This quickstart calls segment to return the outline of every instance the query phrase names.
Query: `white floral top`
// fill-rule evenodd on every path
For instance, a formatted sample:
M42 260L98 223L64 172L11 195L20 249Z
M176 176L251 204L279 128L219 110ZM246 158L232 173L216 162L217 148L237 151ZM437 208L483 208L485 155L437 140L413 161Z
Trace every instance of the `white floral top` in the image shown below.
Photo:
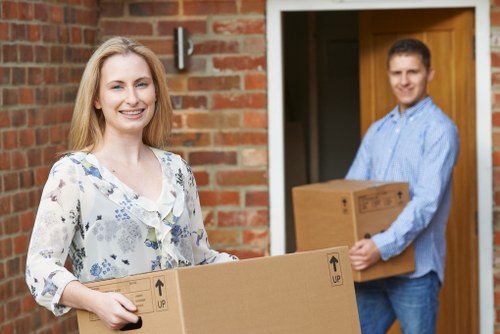
M26 280L32 294L39 304L49 309L56 315L62 315L71 309L58 303L66 285L73 280L84 282L124 276L170 268L236 260L235 256L211 250L203 223L196 184L190 167L178 155L152 148L162 167L163 177L162 191L158 200L154 201L138 195L101 164L93 154L85 152L72 153L60 159L52 168L43 191L31 238L27 259ZM72 258L73 274L63 267L68 255Z

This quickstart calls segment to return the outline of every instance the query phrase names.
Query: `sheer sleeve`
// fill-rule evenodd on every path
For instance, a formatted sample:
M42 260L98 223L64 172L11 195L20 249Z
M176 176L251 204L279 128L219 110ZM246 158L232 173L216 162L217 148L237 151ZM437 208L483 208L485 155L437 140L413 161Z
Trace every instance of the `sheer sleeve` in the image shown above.
M43 190L30 241L27 258L26 271L26 282L35 300L58 316L62 315L71 309L59 304L63 290L70 281L78 279L64 267L80 215L79 191L76 179L75 167L68 158L62 158L52 168Z

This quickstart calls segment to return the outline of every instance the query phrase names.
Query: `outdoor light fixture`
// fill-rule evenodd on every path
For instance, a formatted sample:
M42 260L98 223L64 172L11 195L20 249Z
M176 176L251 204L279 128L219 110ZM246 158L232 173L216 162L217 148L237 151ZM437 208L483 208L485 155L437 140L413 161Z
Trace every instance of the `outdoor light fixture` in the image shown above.
M174 30L174 38L175 60L175 65L178 70L182 70L186 69L188 57L193 54L193 43L189 37L189 33L187 29L182 27L175 27Z

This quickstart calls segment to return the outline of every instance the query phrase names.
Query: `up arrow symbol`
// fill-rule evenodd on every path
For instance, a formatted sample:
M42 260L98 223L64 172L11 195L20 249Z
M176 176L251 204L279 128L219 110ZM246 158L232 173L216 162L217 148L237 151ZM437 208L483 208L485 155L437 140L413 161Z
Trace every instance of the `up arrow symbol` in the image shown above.
M155 285L156 288L158 288L159 294L159 296L162 296L162 288L164 285L164 283L159 279L158 279Z
M337 258L334 257L336 256L332 256L329 262L332 264L334 272L338 271L337 270L337 263L339 262Z

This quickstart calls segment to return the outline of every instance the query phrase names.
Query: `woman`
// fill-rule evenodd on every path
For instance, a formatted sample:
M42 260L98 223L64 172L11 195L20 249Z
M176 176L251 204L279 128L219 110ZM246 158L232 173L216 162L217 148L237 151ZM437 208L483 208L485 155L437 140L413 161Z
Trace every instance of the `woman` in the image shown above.
M63 315L72 308L84 309L96 313L109 328L116 329L138 320L135 304L119 293L103 293L89 289L81 283L170 268L236 260L233 256L210 249L203 223L196 185L191 169L179 156L162 150L166 145L172 122L172 111L162 64L152 51L132 40L122 37L115 37L104 42L91 57L84 71L78 92L70 132L70 153L61 158L52 168L42 194L27 257L26 281L37 302L51 310L56 315ZM73 261L73 273L69 272L64 266L68 254Z

